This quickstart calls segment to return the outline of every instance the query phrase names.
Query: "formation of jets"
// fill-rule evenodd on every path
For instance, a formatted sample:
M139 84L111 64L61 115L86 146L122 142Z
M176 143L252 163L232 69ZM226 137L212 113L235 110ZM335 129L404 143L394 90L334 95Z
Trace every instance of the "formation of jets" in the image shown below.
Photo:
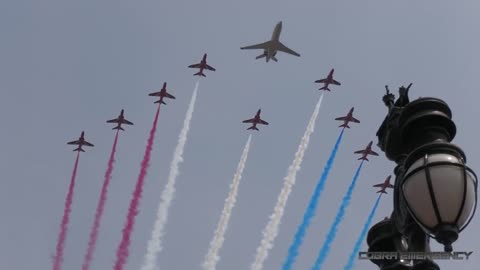
M264 58L268 63L271 58L275 62L279 61L276 57L278 51L300 57L300 54L285 46L280 40L280 36L282 29L282 23L281 21L276 24L270 40L257 44L239 48L243 50L250 49L262 49L263 53L255 58L257 59ZM200 69L194 76L199 76L206 77L204 70L215 71L217 70L207 63L207 53L205 53L199 63L189 65L188 68ZM149 96L160 97L153 103L157 103L166 105L164 99L175 99L175 96L167 92L167 82L164 82L163 87L157 92L150 93ZM331 69L326 78L314 81L317 83L324 83L320 90L330 91L329 86L342 84L333 78L334 73L334 69ZM354 108L352 107L346 116L338 117L335 120L344 122L338 127L346 128L350 128L349 123L361 123L353 115ZM246 130L254 130L258 131L257 125L268 125L269 123L260 118L261 110L260 108L253 118L242 121L244 123L248 123L253 124ZM122 124L133 125L133 123L124 118L124 110L122 109L120 114L117 118L106 121L109 123L116 123L117 125L112 129L124 130L121 126ZM95 146L84 139L84 133L83 130L78 140L69 142L67 144L79 146L72 151L80 151L85 152L82 148L83 145L91 147ZM363 155L358 160L368 160L367 155L379 156L371 148L373 142L371 141L365 149L356 151L354 153ZM383 184L374 185L374 187L383 187L378 193L386 193L385 189L394 187L389 183L390 175ZM405 91L408 91L409 86Z
M392 175L388 176L384 182L379 184L373 185L373 187L379 187L382 189L376 192L376 193L380 193L389 194L386 191L387 188L389 188L393 189L395 187L391 184L390 183L391 176Z

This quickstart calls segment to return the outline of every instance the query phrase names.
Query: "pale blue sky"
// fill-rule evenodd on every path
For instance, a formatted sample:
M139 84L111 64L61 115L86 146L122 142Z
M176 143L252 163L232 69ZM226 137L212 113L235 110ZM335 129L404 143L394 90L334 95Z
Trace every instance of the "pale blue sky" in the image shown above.
M372 0L350 1L151 1L105 1L16 0L0 2L0 92L0 118L2 126L0 164L1 179L0 184L0 270L50 269L74 157L66 142L77 138L82 130L95 146L81 156L70 227L65 252L64 269L80 269L114 133L105 121L117 116L123 107L126 118L135 123L120 135L116 164L97 248L91 270L108 269L112 266L155 109L153 100L146 94L158 90L166 80L171 93L178 98L162 108L150 168L131 246L131 256L125 269L140 269L161 192L166 181L173 152L196 79L187 65L198 62L205 51L210 65L218 69L201 80L197 102L164 241L165 248L159 259L162 269L199 269L216 225L235 169L248 134L240 120L250 118L260 106L262 117L271 124L255 134L218 268L237 270L247 269L251 263L263 229L273 208L283 180L320 93L314 81L323 77L335 67L335 78L343 84L325 95L314 133L288 204L278 236L264 269L279 269L339 131L334 117L344 115L353 106L361 123L347 130L318 209L318 213L307 236L295 269L308 269L313 263L358 163L352 152L362 148L371 140L377 141L375 134L387 111L381 100L386 83L392 90L412 82L411 97L432 96L444 99L451 106L458 131L454 142L465 149L469 166L479 171L480 155L477 138L479 47L480 4L475 1L388 1ZM371 185L382 181L393 170L394 164L381 155L364 166L347 215L324 269L342 269L376 196ZM239 47L268 40L275 24L283 20L281 41L301 54L301 58L279 53L277 63L254 60L260 51L241 51ZM453 247L459 250L474 250L469 262L439 262L442 268L477 269L480 262L478 251L480 221L476 217ZM392 211L392 196L385 196L374 220L381 220ZM372 263L357 262L357 269L376 269Z

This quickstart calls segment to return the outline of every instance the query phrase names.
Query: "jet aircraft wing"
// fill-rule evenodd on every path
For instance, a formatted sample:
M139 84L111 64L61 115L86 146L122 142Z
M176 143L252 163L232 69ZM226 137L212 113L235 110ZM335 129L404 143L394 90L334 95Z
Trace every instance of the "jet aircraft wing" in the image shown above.
M168 93L167 94L166 92L165 97L172 99L175 99L175 96L172 95Z
M80 140L75 140L77 141L72 141L67 143L67 144L72 145L79 145L80 144Z
M255 123L255 119L253 118L251 119L250 119L242 121L244 123Z
M241 49L266 49L271 45L271 41L269 41L262 43L248 46L244 47L239 48Z
M205 64L205 69L213 71L215 71L215 68L212 67L207 64L206 66Z
M359 123L361 122L357 119L353 117L351 117L350 121L357 123Z
M341 85L341 83L333 79L332 80L332 84L337 85Z
M115 119L114 119L106 121L108 123L118 123L119 121L119 119L117 118Z
M327 81L326 77L325 79L316 80L315 83L326 83Z
M370 155L378 156L378 153L375 152L371 150L368 152Z
M269 123L265 121L260 119L260 124L268 125Z
M187 66L190 68L201 68L201 64L199 62L198 64L194 64Z
M93 147L94 145L86 141L85 140L83 144L87 146Z
M299 54L291 49L285 46L285 45L280 42L279 41L279 45L277 49L279 51L281 51L295 56L300 57L300 54Z
M133 123L125 119L121 122L124 124L131 125L133 125Z

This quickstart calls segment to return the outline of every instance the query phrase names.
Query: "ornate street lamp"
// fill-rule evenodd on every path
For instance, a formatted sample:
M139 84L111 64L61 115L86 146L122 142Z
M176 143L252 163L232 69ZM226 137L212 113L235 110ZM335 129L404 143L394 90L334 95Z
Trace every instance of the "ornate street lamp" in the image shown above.
M470 223L476 210L477 198L477 176L466 164L466 156L458 146L450 143L456 134L456 127L452 119L451 110L445 102L436 98L421 98L410 102L408 96L410 85L406 88L402 86L399 90L399 97L396 101L386 85L387 94L382 98L388 109L388 113L377 133L379 141L378 145L390 160L394 161L397 165L394 171L396 176L394 192L394 209L390 219L378 223L371 228L367 237L369 251L410 251L425 252L430 251L429 241L431 237L445 246L445 251L452 251L452 243L456 241L460 233ZM387 260L371 260L383 270L426 269L440 269L431 259L409 262L396 259Z

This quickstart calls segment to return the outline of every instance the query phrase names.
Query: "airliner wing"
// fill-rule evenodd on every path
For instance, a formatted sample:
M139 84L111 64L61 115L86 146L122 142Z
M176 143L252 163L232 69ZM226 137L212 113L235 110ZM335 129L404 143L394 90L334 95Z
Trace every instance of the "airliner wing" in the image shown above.
M266 49L271 45L271 41L268 41L266 42L254 45L246 46L247 47L242 47L239 49Z
M299 54L291 49L285 46L284 44L280 43L279 44L279 45L277 49L279 51L281 51L289 54L294 55L298 57L300 57L300 54Z

